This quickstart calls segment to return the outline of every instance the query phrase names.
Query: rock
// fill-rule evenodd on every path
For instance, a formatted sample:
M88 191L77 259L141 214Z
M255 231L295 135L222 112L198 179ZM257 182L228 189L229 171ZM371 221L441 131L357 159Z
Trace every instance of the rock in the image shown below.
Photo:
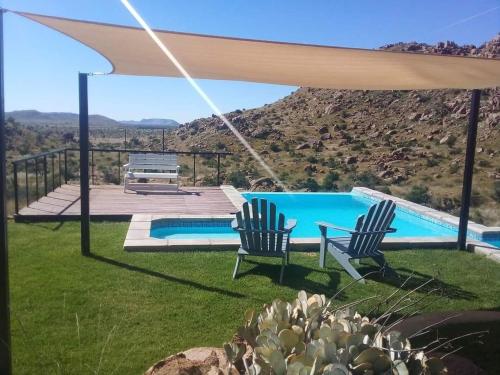
M381 172L377 175L377 176L384 179L389 177L392 176L393 172L389 170L385 170Z
M276 184L274 180L268 177L263 177L256 180L251 181L250 184L251 184L250 191L266 191L273 192L280 191L282 190L279 185Z
M318 131L320 133L318 134L323 134L328 133L328 128L327 126L323 126L321 127L320 127Z
M396 134L397 134L397 130L393 129L391 131L390 129L387 133L386 131L386 135L390 136Z
M450 134L446 135L442 138L440 139L439 144L443 144L447 143L450 139L450 135L448 135Z
M413 121L418 121L421 117L422 115L420 113L415 112L411 113L408 117L408 120Z
M251 136L255 138L263 139L267 137L270 133L270 130L265 128L258 128L251 132Z
M332 139L332 137L330 133L324 133L326 134L322 134L320 138L323 141Z
M200 375L205 374L216 375L226 373L237 375L238 371L233 367L229 373L230 366L225 356L223 349L217 348L200 347L191 349L168 357L158 362L146 371L144 375Z
M353 164L357 162L358 160L356 156L349 156L345 158L345 163L348 164Z
M485 150L481 147L477 147L479 148L476 148L476 152L479 153L481 153Z
M302 150L311 148L311 145L307 142L301 144L296 147L296 150Z

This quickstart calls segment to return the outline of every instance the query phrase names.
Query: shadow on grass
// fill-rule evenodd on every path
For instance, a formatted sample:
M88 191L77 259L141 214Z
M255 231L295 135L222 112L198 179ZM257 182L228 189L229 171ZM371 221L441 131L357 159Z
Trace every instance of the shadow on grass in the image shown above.
M223 294L230 297L237 298L244 298L245 295L235 292L219 288L205 285L192 281L183 279L168 275L155 271L149 270L144 268L129 264L118 261L113 259L94 254L90 254L88 257L104 263L125 269L133 272L137 272L171 282L177 283L193 287L204 291Z
M283 281L283 285L298 290L304 290L309 293L331 295L336 293L340 280L340 274L337 272L331 272L331 270L325 270L305 267L294 263L291 263L285 267ZM238 279L247 275L257 275L269 277L273 283L278 284L281 264L262 263L252 260L246 259L243 263L254 265L254 267L239 272ZM326 274L329 278L328 283L321 283L306 279L312 272ZM336 299L341 301L347 297L341 292Z
M433 291L442 293L442 297L453 299L457 299L470 301L478 298L478 295L474 293L464 289L460 286L447 283L441 280L436 276L427 275L404 267L394 268L399 277L389 276L383 276L378 266L367 264L365 263L356 269L363 275L369 274L366 279L386 284L409 291L421 287L418 293L427 293ZM421 286L432 279L429 283L422 287Z

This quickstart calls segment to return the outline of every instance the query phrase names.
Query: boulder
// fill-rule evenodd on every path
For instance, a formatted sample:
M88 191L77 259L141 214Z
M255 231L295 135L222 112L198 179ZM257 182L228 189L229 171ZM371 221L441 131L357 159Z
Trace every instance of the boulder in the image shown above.
M320 138L323 141L332 139L332 137L330 133L324 133L326 134L322 134Z
M158 362L146 371L144 375L213 375L226 374L237 375L238 371L232 366L231 370L223 350L224 349L205 347L191 349L168 357Z
M296 150L302 150L311 148L311 145L307 142L301 144L296 147Z
M258 179L257 179L250 182L251 186L249 191L266 191L273 192L280 191L282 190L279 185L276 184L274 180L268 177L263 177Z
M327 126L323 126L321 127L320 127L318 131L320 133L318 134L323 134L328 133L328 128Z
M345 158L345 163L348 164L355 164L358 160L359 159L355 156L349 156Z

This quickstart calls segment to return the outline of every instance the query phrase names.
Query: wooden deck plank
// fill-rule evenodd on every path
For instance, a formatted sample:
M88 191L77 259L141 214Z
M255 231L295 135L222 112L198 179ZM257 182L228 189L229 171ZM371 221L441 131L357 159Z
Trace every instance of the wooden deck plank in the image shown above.
M122 216L130 216L136 213L157 214L192 215L212 215L229 214L236 211L235 207L219 187L190 187L182 188L180 192L165 191L162 185L147 184L134 186L135 189L142 189L136 192L131 191L123 192L123 187L114 185L101 185L91 186L90 195L90 210L91 216L107 217ZM79 185L64 185L35 202L28 207L22 208L16 218L20 220L43 220L49 217L53 219L78 216L80 212Z

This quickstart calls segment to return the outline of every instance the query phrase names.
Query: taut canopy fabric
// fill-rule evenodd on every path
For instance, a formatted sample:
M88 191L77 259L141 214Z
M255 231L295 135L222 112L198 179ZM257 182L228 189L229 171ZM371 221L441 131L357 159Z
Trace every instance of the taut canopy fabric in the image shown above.
M156 30L156 34L176 57L193 78L246 81L308 87L344 89L379 90L437 89L451 88L474 89L500 86L500 60L494 59L432 55L285 43L210 36ZM100 53L112 63L114 74L177 77L182 76L143 29L115 25L89 22L25 13L16 13L63 33L77 40Z

